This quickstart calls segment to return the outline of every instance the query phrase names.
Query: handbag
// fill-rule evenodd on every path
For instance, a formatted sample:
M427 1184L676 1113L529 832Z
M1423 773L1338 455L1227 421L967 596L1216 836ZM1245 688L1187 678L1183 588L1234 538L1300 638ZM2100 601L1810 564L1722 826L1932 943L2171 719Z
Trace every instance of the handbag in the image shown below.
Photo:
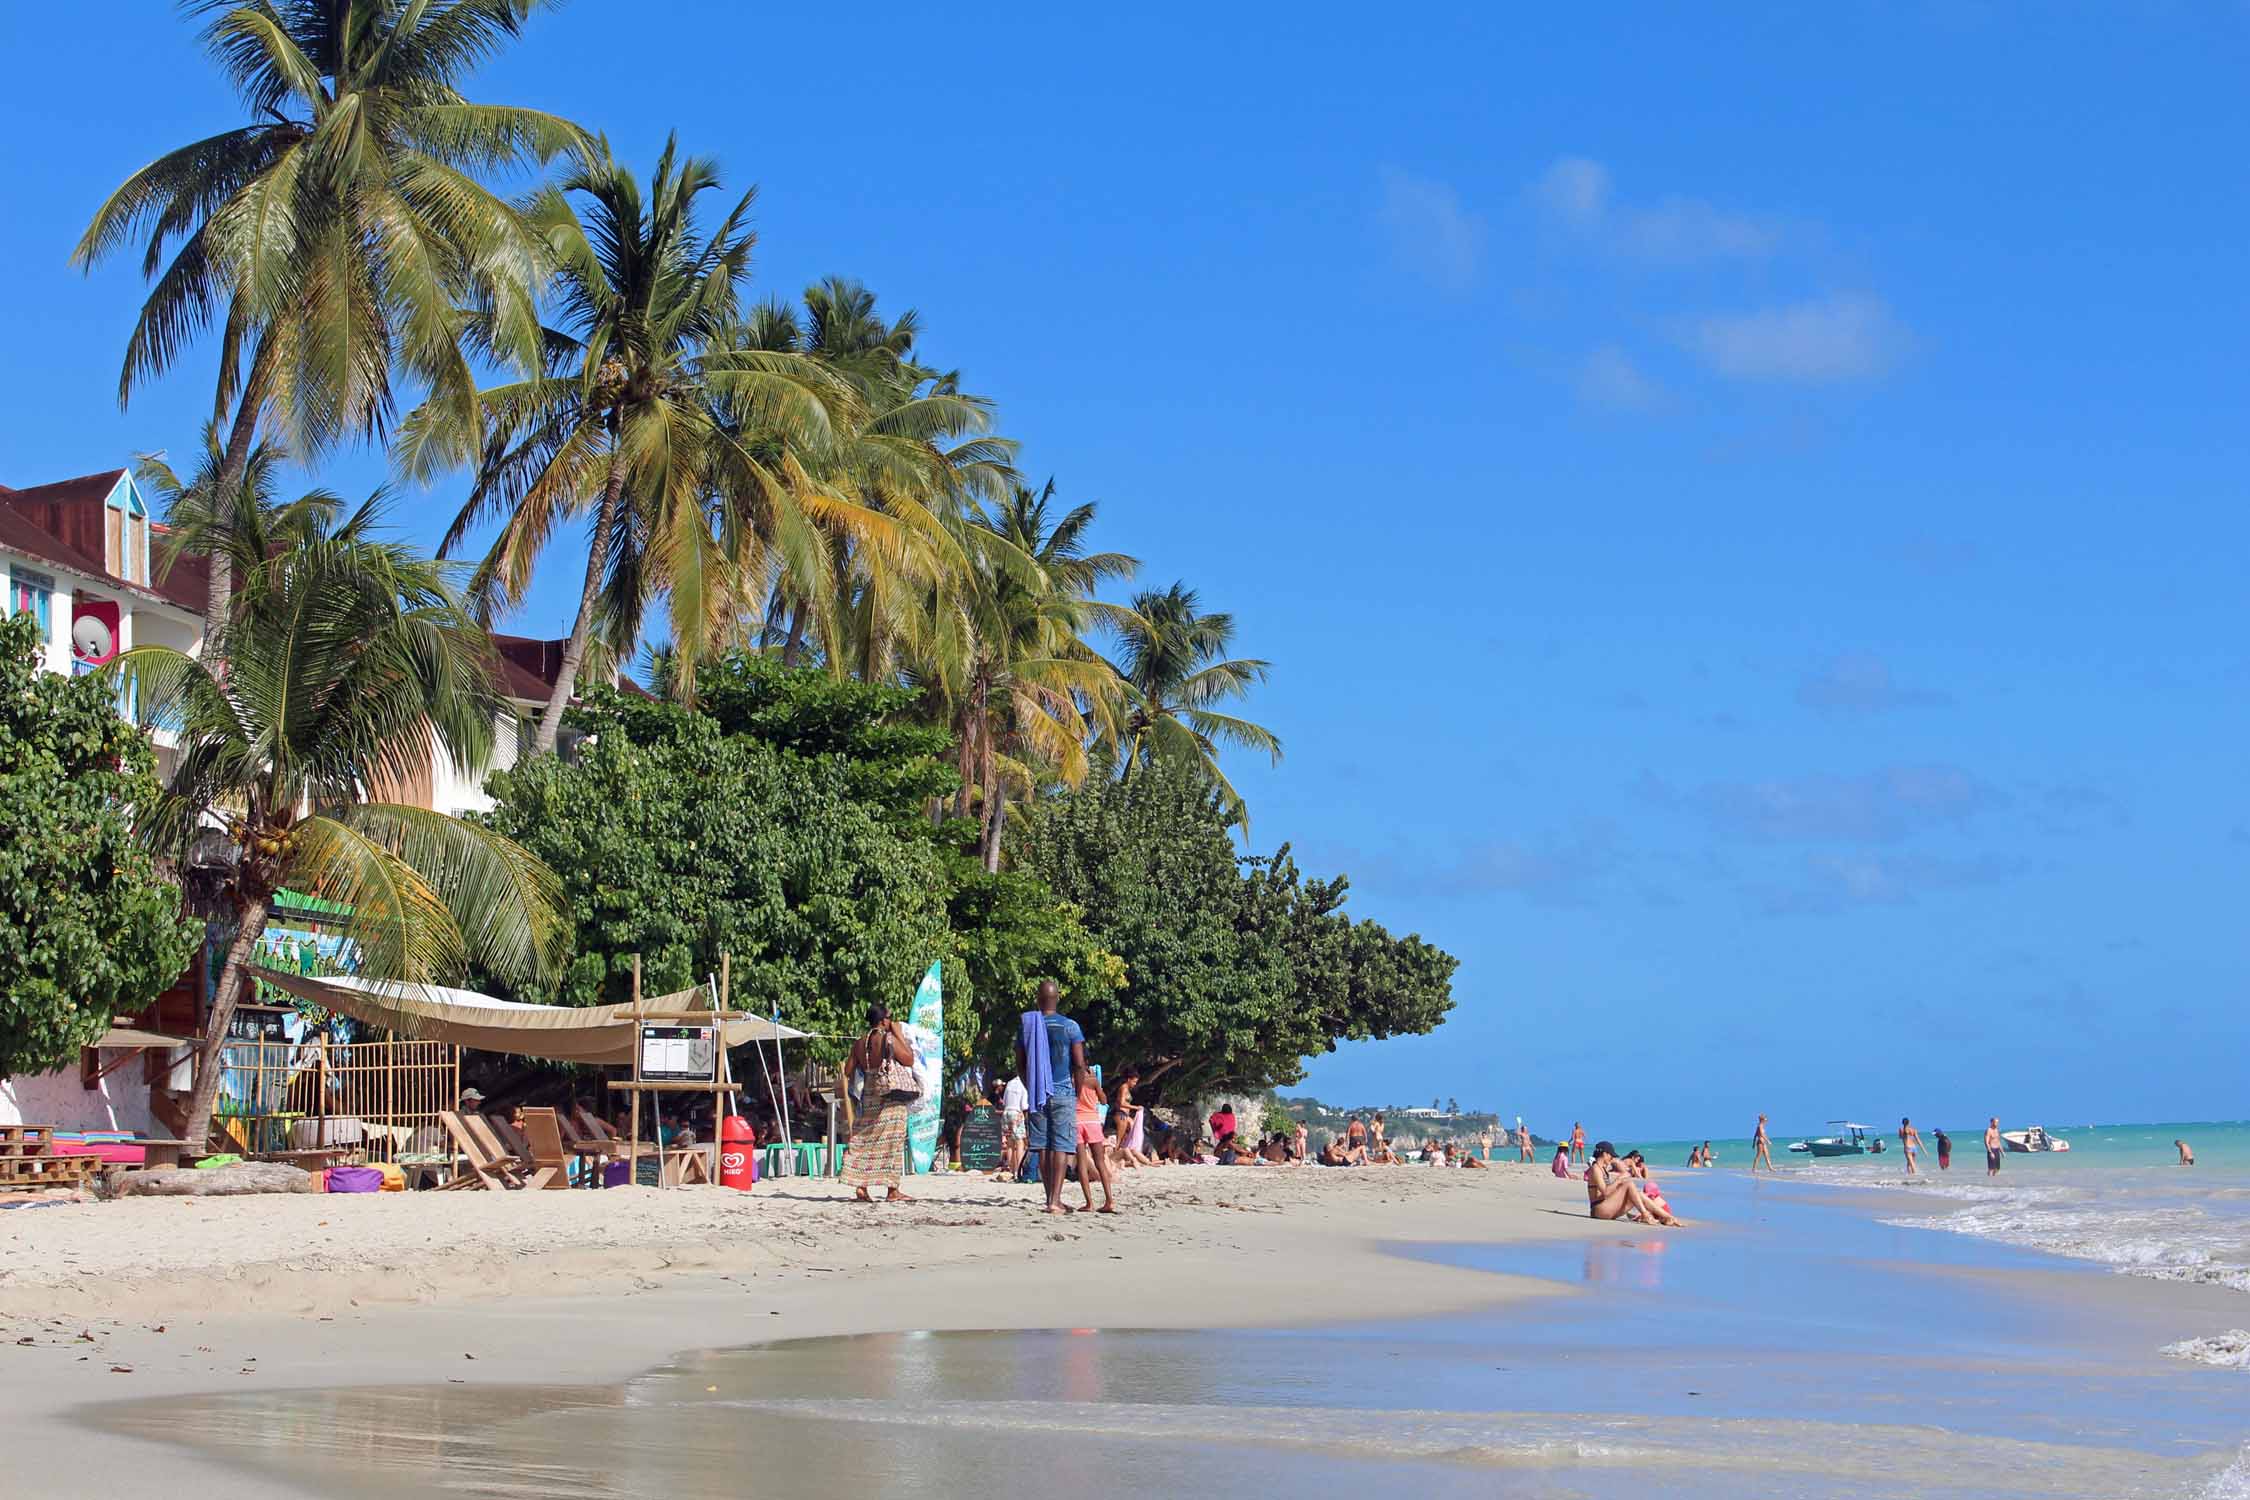
M919 1078L911 1065L898 1063L890 1053L888 1035L886 1031L869 1034L879 1038L878 1064L875 1071L874 1088L881 1099L892 1102L914 1102L920 1099L922 1090Z

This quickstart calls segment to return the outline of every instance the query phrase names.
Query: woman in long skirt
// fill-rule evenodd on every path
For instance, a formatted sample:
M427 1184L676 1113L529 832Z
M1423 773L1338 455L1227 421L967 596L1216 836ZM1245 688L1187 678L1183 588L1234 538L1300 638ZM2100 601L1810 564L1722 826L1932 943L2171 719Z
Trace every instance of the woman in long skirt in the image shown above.
M911 1069L915 1055L904 1028L890 1018L887 1007L878 1001L869 1009L869 1030L855 1045L846 1063L846 1077L856 1071L864 1077L861 1111L848 1147L842 1179L855 1189L856 1201L873 1202L868 1189L879 1184L888 1188L887 1201L912 1201L901 1190L908 1122L914 1101L886 1098L879 1081L883 1062L887 1059Z

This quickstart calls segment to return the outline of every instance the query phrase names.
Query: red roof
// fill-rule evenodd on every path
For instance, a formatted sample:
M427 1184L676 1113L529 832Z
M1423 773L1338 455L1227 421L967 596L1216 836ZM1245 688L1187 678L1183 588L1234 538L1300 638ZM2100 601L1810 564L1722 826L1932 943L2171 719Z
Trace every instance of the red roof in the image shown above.
M128 471L119 468L23 489L0 488L0 544L78 573L94 576L140 597L160 599L200 617L208 593L208 565L202 558L183 558L160 578L144 586L115 575L106 564L104 501ZM162 528L152 531L152 572L163 571L155 561L156 539Z
M559 675L568 639L545 640L495 633L491 637L498 654L498 683L507 697L517 700L543 703L547 700ZM624 692L650 697L638 683L627 677L621 679L619 686Z

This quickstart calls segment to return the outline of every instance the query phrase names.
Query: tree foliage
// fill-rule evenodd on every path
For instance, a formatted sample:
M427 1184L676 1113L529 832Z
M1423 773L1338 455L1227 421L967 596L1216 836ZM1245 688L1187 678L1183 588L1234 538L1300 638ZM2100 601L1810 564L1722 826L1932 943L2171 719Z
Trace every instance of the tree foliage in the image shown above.
M1118 781L1094 782L1041 803L1028 814L1015 845L1019 868L1036 874L1061 898L1085 910L1091 935L1124 961L1126 983L1111 996L1080 996L1074 1009L1100 1062L1142 1064L1172 1092L1191 1094L1211 1087L1262 1088L1302 1078L1302 1058L1331 1050L1337 1041L1429 1031L1451 1008L1450 979L1458 961L1415 937L1396 939L1379 926L1344 916L1345 881L1305 880L1285 846L1270 860L1237 861L1229 837L1231 802L1192 761L1158 759Z
M488 781L497 804L486 820L561 873L576 922L577 956L547 999L567 1005L614 1003L629 999L631 956L642 955L644 993L667 993L699 982L731 954L735 1002L825 1038L816 1051L831 1057L860 1029L867 1001L903 1002L928 964L947 951L942 865L933 844L855 790L855 770L840 757L792 755L745 736L727 735L710 719L681 712L645 743L620 732L600 733L571 761L542 756Z
M114 1012L135 1010L176 981L200 941L200 926L180 919L178 889L160 880L149 854L132 839L128 810L156 796L152 754L145 738L117 715L110 686L98 677L62 677L39 670L40 635L34 616L20 614L0 621L0 825L9 831L0 844L0 1078L60 1068L106 1029Z

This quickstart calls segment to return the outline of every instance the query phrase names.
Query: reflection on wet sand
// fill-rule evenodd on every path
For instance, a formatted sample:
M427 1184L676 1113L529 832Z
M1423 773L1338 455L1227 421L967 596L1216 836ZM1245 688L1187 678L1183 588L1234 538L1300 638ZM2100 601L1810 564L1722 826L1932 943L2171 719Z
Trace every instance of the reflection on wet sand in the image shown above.
M1245 1335L1074 1332L898 1335L808 1341L697 1355L610 1389L445 1387L226 1396L113 1411L112 1429L178 1441L295 1481L307 1495L348 1499L416 1493L579 1500L686 1500L847 1493L952 1497L997 1483L1093 1489L1123 1471L1140 1487L1351 1490L1367 1498L1556 1495L1796 1496L2177 1497L2207 1486L2226 1456L2160 1457L2125 1448L1970 1435L1905 1424L1350 1407L1335 1399L1375 1378L1416 1386L1429 1374L1399 1370L1397 1351L1370 1344L1359 1361L1322 1357L1306 1368L1291 1355L1337 1353L1316 1343Z

